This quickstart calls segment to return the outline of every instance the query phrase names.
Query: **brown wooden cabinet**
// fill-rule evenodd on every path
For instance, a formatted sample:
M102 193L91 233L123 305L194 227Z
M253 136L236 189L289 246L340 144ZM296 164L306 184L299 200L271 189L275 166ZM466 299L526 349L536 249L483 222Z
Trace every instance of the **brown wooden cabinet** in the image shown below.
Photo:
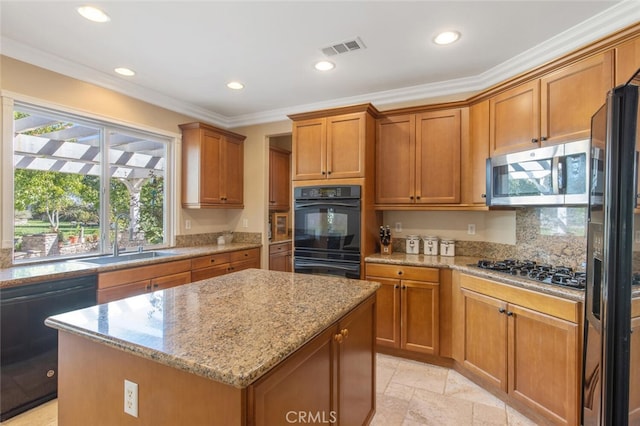
M432 204L451 204L460 202L460 158L462 134L460 109L447 109L445 110L386 117L378 120L377 127L376 156L376 204L402 204L409 205Z
M97 302L101 304L124 298L164 289L180 285L186 284L191 282L191 260L182 260L159 264L119 270L115 271L100 273L98 279Z
M260 268L260 248L249 249L234 251L204 256L192 259L191 263L192 267L191 276L193 282L215 277L242 270L252 268Z
M469 166L466 175L471 180L466 182L465 186L468 190L463 201L476 204L486 204L486 159L490 157L489 150L489 101L487 100L471 105L469 109L469 129L470 145Z
M454 351L454 358L484 383L508 394L515 400L543 415L554 423L572 425L579 421L581 361L580 337L582 314L582 303L510 286L484 279L463 274L456 274L460 291L459 300L461 305L454 317L459 322L453 338L459 340Z
M613 64L611 51L589 57L551 72L538 79L527 82L498 94L490 99L490 133L491 155L501 154L535 148L589 137L591 116L604 103L606 94L613 86Z
M269 210L282 211L287 211L290 209L291 189L290 158L290 152L274 147L270 147L269 154Z
M615 48L615 85L617 86L626 83L640 67L640 36L621 44Z
M298 414L315 416L313 423L322 423L342 425L357 425L368 424L374 414L375 400L375 359L373 325L375 314L375 296L372 296L333 326L327 329L289 357L285 361L248 388L248 417L255 420L255 426L280 424L299 422Z
M181 124L182 134L182 208L243 208L244 151L243 142L246 137L202 123L195 123Z
M285 242L276 243L269 245L269 269L272 270L287 272L292 272L293 269L292 264L292 241L283 241Z
M388 265L368 263L366 267L366 279L378 282L382 285L377 294L377 332L376 341L377 345L427 354L438 355L439 351L439 270L435 268L428 268L397 265Z
M326 179L359 178L365 177L372 161L373 147L374 115L378 112L370 104L289 116L293 121L292 180L319 180Z

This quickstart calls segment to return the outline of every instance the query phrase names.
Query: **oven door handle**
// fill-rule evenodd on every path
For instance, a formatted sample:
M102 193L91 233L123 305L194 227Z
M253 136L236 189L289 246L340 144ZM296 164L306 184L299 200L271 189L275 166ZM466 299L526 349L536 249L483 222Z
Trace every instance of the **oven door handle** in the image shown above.
M295 209L310 207L321 206L325 206L330 208L333 207L345 207L350 208L359 207L359 201L354 203L340 202L334 202L330 203L324 202L317 202L301 203L295 202Z
M317 267L337 269L348 271L357 271L360 265L345 265L331 264L314 262L296 261L294 267Z

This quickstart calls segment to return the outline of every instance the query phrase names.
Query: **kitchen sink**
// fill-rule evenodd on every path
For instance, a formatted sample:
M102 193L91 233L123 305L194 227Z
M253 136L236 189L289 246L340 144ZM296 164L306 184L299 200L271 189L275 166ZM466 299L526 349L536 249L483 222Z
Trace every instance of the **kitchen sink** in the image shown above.
M79 262L97 264L101 265L125 262L138 260L151 259L170 255L170 253L161 252L157 251L150 251L146 252L123 253L117 256L110 255L88 258L81 259L75 260Z

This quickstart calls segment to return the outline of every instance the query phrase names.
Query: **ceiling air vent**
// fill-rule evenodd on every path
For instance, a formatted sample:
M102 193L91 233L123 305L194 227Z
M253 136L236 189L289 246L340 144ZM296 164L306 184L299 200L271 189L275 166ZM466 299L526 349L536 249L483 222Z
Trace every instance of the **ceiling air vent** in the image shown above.
M356 37L355 39L339 43L335 43L330 46L322 48L321 51L327 56L333 56L339 54L347 53L353 51L360 50L366 48L366 47L360 38Z

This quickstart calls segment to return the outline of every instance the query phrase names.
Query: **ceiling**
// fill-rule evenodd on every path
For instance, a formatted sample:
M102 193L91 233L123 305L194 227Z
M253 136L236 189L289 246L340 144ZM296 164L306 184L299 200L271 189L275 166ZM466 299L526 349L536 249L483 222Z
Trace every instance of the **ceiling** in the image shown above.
M288 114L370 101L383 111L386 105L408 104L444 96L462 98L640 20L638 1L353 1L98 1L90 3L103 9L112 19L102 25L85 20L75 10L85 3L73 1L0 1L1 54L121 92L146 101L226 128L284 119ZM360 37L366 48L330 57L336 68L324 73L314 70L313 63L326 58L321 48ZM431 40L440 30L458 30L462 35L458 42L448 46L436 46ZM134 77L119 77L112 69L123 66L137 71ZM240 80L246 87L238 92L227 88L226 82Z

